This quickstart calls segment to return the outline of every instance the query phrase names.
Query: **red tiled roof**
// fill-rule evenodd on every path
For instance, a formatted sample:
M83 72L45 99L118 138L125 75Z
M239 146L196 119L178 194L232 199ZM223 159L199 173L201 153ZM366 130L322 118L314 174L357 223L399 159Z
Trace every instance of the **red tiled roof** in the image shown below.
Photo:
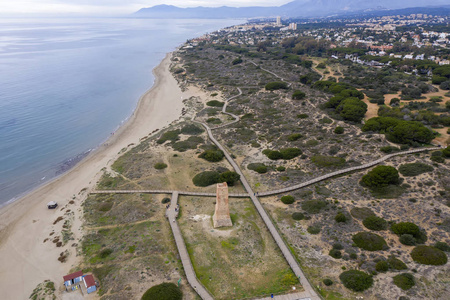
M86 275L85 277L84 275L84 280L88 289L90 287L92 286L96 286L95 281L92 275Z
M82 271L79 271L65 276L63 276L64 282L68 281L81 276L83 275Z

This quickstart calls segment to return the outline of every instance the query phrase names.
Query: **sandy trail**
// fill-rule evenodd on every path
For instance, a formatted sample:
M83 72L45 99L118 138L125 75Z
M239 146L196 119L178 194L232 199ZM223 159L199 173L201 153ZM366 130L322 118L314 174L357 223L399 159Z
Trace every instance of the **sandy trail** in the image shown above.
M142 96L136 110L127 123L123 126L107 141L107 145L102 146L98 150L91 154L67 173L0 210L0 290L2 294L1 298L7 300L27 299L37 284L47 279L54 281L58 290L62 284L62 276L67 274L78 262L75 252L76 248L71 246L75 241L69 241L66 246L58 248L51 241L43 242L53 230L55 233L51 238L60 234L64 220L53 225L56 218L60 216L65 216L61 208L65 207L75 213L72 230L76 239L82 236L80 216L81 212L80 204L102 173L102 168L109 166L118 157L118 153L124 148L131 144L138 144L140 139L156 129L160 129L179 118L183 107L182 100L185 95L179 87L177 82L169 70L171 55L167 55L160 65L154 69L155 81L153 88ZM71 252L67 263L60 263L57 259L61 253L67 249ZM59 203L58 209L49 211L46 207L46 203L53 200ZM69 204L70 200L74 200L75 204ZM83 193L79 192L87 187Z

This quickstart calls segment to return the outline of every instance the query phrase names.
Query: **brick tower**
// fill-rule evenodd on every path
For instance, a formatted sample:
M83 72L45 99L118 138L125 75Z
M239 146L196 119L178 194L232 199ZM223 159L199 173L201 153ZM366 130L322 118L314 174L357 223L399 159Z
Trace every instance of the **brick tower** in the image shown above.
M228 197L228 187L226 182L217 184L215 212L213 218L213 222L214 228L232 226L232 223L229 212Z

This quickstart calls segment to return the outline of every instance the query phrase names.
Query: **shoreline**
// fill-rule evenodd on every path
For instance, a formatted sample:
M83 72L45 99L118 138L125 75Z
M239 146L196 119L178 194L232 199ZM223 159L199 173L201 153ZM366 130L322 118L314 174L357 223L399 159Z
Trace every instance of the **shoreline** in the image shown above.
M69 170L32 190L9 204L0 207L0 254L2 261L0 268L0 290L4 291L5 299L27 299L36 285L47 279L54 281L57 291L62 284L62 278L78 261L76 254L76 247L72 244L82 236L81 225L82 203L103 173L104 168L108 168L122 153L122 149L138 144L142 138L151 135L157 129L161 129L181 117L183 105L182 100L184 94L169 69L173 53L168 53L162 61L152 71L155 78L152 87L141 96L134 111L126 121L104 142ZM69 218L74 212L72 229L75 241L69 241L65 246L57 248L51 241L43 242L53 230L55 236L60 235L63 223L52 224L60 215ZM62 251L66 250L70 252L67 263L60 263L57 259ZM45 204L51 201L58 201L59 207L55 210L48 210Z

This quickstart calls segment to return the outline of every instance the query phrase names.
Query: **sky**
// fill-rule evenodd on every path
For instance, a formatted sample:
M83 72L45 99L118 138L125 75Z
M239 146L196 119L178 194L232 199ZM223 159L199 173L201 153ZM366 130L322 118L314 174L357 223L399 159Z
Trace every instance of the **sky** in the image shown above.
M8 15L37 14L41 15L62 14L68 15L72 14L77 15L123 15L130 14L144 7L150 7L156 5L164 4L173 5L181 7L189 7L202 6L215 7L224 5L237 7L250 6L280 6L293 0L0 0L0 15Z

